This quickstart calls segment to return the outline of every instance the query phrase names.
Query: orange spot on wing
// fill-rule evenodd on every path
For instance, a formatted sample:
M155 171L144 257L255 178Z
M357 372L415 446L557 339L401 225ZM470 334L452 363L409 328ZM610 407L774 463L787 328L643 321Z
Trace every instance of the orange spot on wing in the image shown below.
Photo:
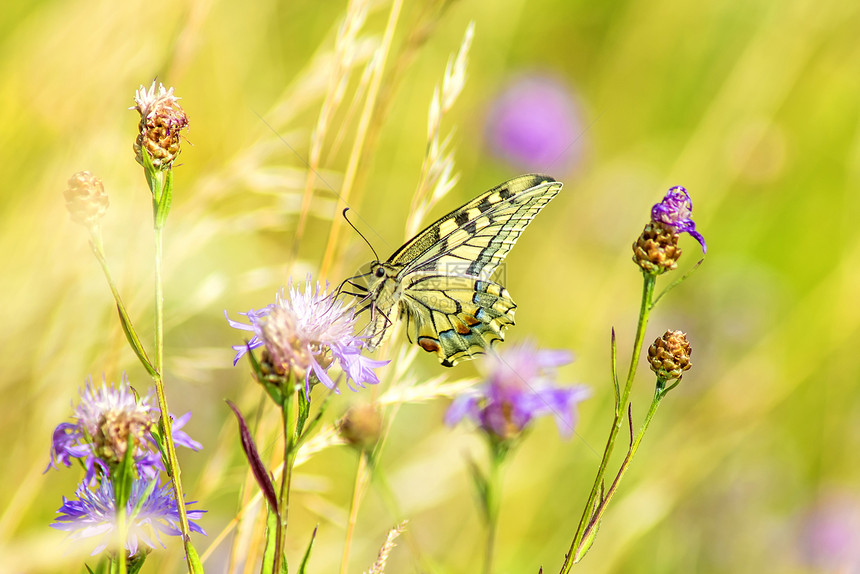
M437 340L433 339L429 337L419 337L418 342L417 340L418 345L422 347L425 351L430 352L438 352L441 348Z

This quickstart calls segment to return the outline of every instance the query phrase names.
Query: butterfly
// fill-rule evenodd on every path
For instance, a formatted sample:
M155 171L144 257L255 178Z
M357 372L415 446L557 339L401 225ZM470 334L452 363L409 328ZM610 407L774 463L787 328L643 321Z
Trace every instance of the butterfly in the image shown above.
M505 288L490 278L529 223L562 188L562 183L548 176L531 174L517 177L498 185L432 223L397 250L385 261L371 261L367 287L359 286L365 293L362 300L367 302L357 313L370 309L370 317L364 333L367 348L372 351L382 344L396 318L407 319L407 339L429 352L436 352L443 366L450 366L484 352L504 337L504 330L513 324L516 305Z

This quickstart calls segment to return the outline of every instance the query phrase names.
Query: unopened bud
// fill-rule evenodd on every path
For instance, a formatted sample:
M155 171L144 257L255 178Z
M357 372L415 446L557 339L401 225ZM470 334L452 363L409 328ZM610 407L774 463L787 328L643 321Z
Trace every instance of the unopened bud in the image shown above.
M648 360L652 369L659 379L666 380L680 379L683 372L691 368L690 356L692 351L691 346L687 340L686 334L680 331L666 331L663 336L655 340L648 350Z
M675 269L682 252L678 246L679 234L673 227L662 222L650 221L632 246L634 254L633 260L644 272L654 275L658 275Z
M69 188L64 193L67 208L73 221L90 228L103 217L109 206L109 199L104 189L102 181L87 171L82 171L73 175L68 181Z
M382 416L377 407L371 404L363 404L349 408L337 424L338 434L350 445L358 449L364 450L372 448L379 439L382 429Z

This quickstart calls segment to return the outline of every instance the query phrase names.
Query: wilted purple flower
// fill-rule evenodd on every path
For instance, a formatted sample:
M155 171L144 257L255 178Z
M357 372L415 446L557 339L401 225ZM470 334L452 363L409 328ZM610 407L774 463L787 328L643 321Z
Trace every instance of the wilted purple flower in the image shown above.
M134 448L134 460L138 473L153 478L164 468L155 440L149 432L157 422L158 409L152 402L152 393L143 398L137 397L124 376L118 388L104 385L95 390L91 377L80 393L81 399L73 415L77 423L62 423L55 428L52 439L51 460L47 468L54 467L59 463L69 467L73 458L81 459L86 469L85 483L93 484L98 474L108 474L111 465L122 461L128 447ZM181 430L191 416L190 412L172 422L172 430L175 444L198 450L202 447Z
M346 383L351 390L357 390L352 383L363 388L365 384L375 384L380 381L373 370L390 362L369 359L361 354L365 345L361 337L355 335L354 309L337 300L317 283L314 289L308 276L303 293L289 284L288 297L282 288L277 294L275 302L261 310L253 310L243 313L250 321L250 325L227 319L231 327L254 332L254 336L244 345L232 346L237 352L233 365L250 349L264 346L268 360L276 369L295 375L296 380L305 380L305 394L309 395L312 376L334 391L339 392L336 383L327 373L336 360L346 376Z
M483 363L486 381L483 387L470 394L461 395L453 402L446 415L446 423L452 426L465 417L471 418L486 432L503 440L515 438L529 425L533 418L547 414L554 415L560 432L564 436L569 436L573 431L576 421L575 405L589 396L589 390L585 386L557 387L553 384L554 368L572 362L572 354L563 350L538 350L533 343L527 342L499 354L488 354Z
M154 549L157 543L165 547L158 533L180 536L178 507L170 483L160 486L158 477L134 480L127 505L127 519L128 535L126 546L130 557L138 553L141 543ZM99 553L114 543L116 536L116 507L113 486L109 480L104 480L96 488L90 489L84 481L76 491L77 501L63 497L63 504L58 511L59 516L51 527L71 533L70 540L92 539L96 546L91 555ZM201 518L204 510L187 510L190 531L205 534L204 530L191 520Z
M651 220L661 222L674 228L677 233L687 232L700 243L705 254L707 249L704 238L695 230L695 224L691 218L692 208L692 201L686 189L681 186L676 186L669 189L663 200L652 207Z
M575 165L582 153L582 123L568 86L553 77L536 75L517 78L506 87L491 106L486 125L486 136L495 154L519 168L529 171L546 171L551 168L557 171L566 171Z

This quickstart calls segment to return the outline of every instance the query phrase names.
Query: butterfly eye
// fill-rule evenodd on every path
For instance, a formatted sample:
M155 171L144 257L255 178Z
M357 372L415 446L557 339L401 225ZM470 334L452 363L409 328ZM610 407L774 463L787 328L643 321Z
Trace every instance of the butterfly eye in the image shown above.
M383 267L377 267L374 273L377 278L381 278L385 276L385 271Z

